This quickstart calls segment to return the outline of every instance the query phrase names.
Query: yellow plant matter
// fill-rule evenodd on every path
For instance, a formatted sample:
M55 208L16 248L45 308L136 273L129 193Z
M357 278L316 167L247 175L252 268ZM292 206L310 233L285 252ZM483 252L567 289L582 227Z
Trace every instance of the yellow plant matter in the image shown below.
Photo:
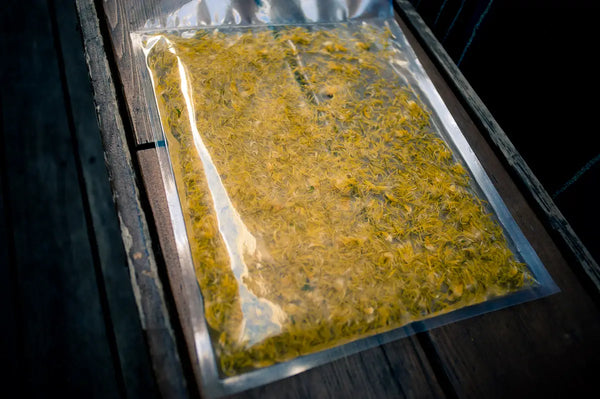
M514 259L502 231L471 188L467 172L433 128L424 105L393 68L401 64L400 55L388 45L390 32L363 24L355 29L287 27L275 30L233 31L198 31L192 38L166 34L155 36L147 56L187 228L190 246L205 307L205 313L222 373L232 375L310 353L519 290L536 283L525 265ZM214 193L217 187L225 188L226 196Z

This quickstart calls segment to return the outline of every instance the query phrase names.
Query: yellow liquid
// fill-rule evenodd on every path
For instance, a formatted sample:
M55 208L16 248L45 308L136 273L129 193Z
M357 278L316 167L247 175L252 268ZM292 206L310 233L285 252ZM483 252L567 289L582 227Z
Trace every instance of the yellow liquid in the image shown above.
M536 283L525 265L516 261L500 228L470 188L468 174L430 124L429 115L414 93L395 74L389 61L399 58L388 45L389 32L366 26L353 30L344 28L310 31L304 28L281 28L278 32L198 33L193 39L163 35L147 55L185 219L190 245L214 346L223 374L230 375L269 365L397 327L515 291Z

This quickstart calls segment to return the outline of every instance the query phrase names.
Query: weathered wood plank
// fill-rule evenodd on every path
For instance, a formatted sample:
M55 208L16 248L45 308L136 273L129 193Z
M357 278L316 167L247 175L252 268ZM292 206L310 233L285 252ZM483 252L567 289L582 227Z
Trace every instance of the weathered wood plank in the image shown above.
M154 225L158 232L158 236L162 257L165 264L169 283L176 307L178 318L178 322L181 327L186 343L187 355L195 376L200 376L200 369L195 346L195 339L192 324L194 318L192 314L188 296L188 286L183 277L173 231L165 193L163 185L157 153L155 149L139 150L135 154L138 160L145 193L150 203ZM200 393L202 388L197 377L193 382Z
M113 76L116 80L117 88L126 99L126 105L137 145L153 141L152 131L150 128L146 108L149 102L142 87L141 75L137 72L130 37L131 30L142 28L146 20L158 16L160 11L158 4L160 0L143 1L145 0L124 1L108 0L103 3L103 8L100 13L105 12L101 19L104 27L103 33L109 35L111 50L118 72L118 76Z
M129 275L126 258L105 164L103 148L92 96L92 89L88 76L81 36L74 2L50 1L51 11L56 18L56 27L62 60L60 64L63 74L72 116L72 128L76 143L76 162L82 171L85 199L88 204L92 238L96 243L96 255L102 282L100 289L106 297L109 327L109 333L115 341L120 373L122 374L126 393L128 398L147 398L158 397L158 390L155 383L144 335L141 326Z
M453 91L413 37L408 33L415 49L441 95L484 167L520 227L561 289L560 293L546 298L460 322L430 331L427 335L434 352L431 356L437 357L445 377L449 380L458 397L488 398L562 396L577 396L590 388L594 376L600 371L600 311L552 240L545 228L514 182Z
M381 347L384 352L386 360L392 372L394 379L400 383L402 391L407 398L440 398L444 397L455 398L455 393L451 386L446 386L446 381L436 372L435 367L422 345L417 335L403 340L402 345L397 342L393 342L386 344ZM411 352L404 349L406 346L412 347Z
M125 246L130 275L142 323L142 327L145 331L158 387L162 396L172 398L187 398L189 394L184 369L180 360L176 341L155 257L146 217L141 204L137 183L137 179L117 101L110 68L104 48L104 44L93 0L77 0L76 4L83 35L85 53L94 92L94 100L108 168L108 172L115 198L121 233Z
M582 268L592 283L600 290L600 267L579 239L574 231L512 143L458 68L413 7L408 0L395 0L396 9L425 45L429 54L435 61L437 66L456 91L462 103L476 122L481 126L487 137L503 157L515 178L523 185L544 216L546 224L550 227L569 250L578 263L573 266Z
M57 55L46 1L34 1L27 4L27 18L15 18L25 7L19 2L3 3L0 42L3 74L1 95L4 163L7 191L6 203L11 212L14 260L18 282L17 300L19 304L21 343L19 356L22 384L19 397L45 397L54 396L98 398L120 397L121 393L106 332L94 268L76 164L57 60Z
M291 399L314 398L434 398L441 398L445 397L435 379L431 379L432 375L427 359L422 355L418 344L414 338L409 338L391 344L405 357L397 358L400 362L390 365L385 352L382 348L377 348L347 357L308 371L298 376L286 379L230 397L232 399L255 398L284 398Z

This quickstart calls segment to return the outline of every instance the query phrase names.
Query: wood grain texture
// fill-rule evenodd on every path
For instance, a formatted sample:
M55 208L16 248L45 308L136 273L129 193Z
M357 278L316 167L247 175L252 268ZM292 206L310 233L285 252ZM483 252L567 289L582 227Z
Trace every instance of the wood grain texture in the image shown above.
M428 335L446 373L459 397L486 398L565 396L585 392L593 382L593 378L600 370L600 326L599 309L575 275L539 219L502 164L442 75L436 69L416 40L411 37L411 42L441 95L519 226L560 288L560 293L543 299L484 315L430 331Z
M89 208L88 222L91 226L89 232L96 244L93 253L99 268L99 288L106 299L107 329L115 342L115 349L126 395L131 398L143 397L148 398L158 397L158 390L155 383L150 360L133 293L123 242L120 238L120 230L104 159L104 151L96 117L92 94L92 89L87 71L75 4L69 1L50 1L49 3L56 20L57 38L60 42L60 49L65 87L72 116L72 129L74 135L78 160L78 166L81 170L85 196Z
M135 63L130 33L143 27L146 20L158 16L160 12L159 0L152 0L148 1L140 0L127 1L105 0L101 11L105 12L102 18L103 25L110 35L109 41L116 66L119 75L114 76L117 90L126 100L126 105L137 144L143 144L154 140L147 113L147 104L155 100L146 98L145 92L142 87L141 75L138 71L139 65Z
M108 167L108 172L115 198L121 233L125 247L130 275L140 316L147 340L154 369L156 382L163 397L174 398L185 398L189 396L186 379L180 359L160 277L158 271L145 214L142 208L135 170L118 106L115 91L93 0L76 0L83 35L86 59L94 91L94 99Z
M149 201L155 226L159 226L158 231L158 237L161 250L161 255L165 264L171 292L176 306L179 323L186 341L187 356L195 376L200 376L200 367L196 350L192 321L195 317L191 313L191 308L186 287L186 282L183 277L179 258L163 183L156 149L138 150L136 154L140 167L140 171L145 193ZM198 392L202 391L201 385L196 377L195 382Z
M89 236L66 104L63 91L49 12L46 1L30 1L27 8L28 18L16 19L22 5L16 2L4 2L0 24L2 31L0 37L2 80L3 87L0 93L2 132L3 172L6 209L10 210L10 261L16 276L15 282L19 336L16 343L17 359L4 357L5 369L16 367L20 380L14 397L41 398L53 396L99 398L120 397L122 393L115 368L103 318Z
M397 342L385 344L381 348L384 352L386 361L392 373L393 378L397 381L403 394L407 398L440 398L448 396L453 397L453 391L447 391L438 377L431 364L431 360L424 351L417 337L415 336L404 339L402 345ZM406 350L411 347L414 350Z
M513 174L525 188L544 216L546 222L567 247L577 262L574 266L582 269L592 283L600 291L600 267L579 239L574 231L512 143L458 68L413 7L408 0L395 0L396 9L407 23L418 35L418 39L427 45L428 53L436 62L436 67L440 69L450 84L454 87L461 102L479 125L504 159Z
M403 363L390 364L388 356L382 347L359 353L310 370L298 376L289 378L230 397L231 399L260 398L281 398L291 399L314 398L407 398L444 398L443 394L429 367L428 362L422 355L418 344L413 337L391 344ZM419 363L418 358L424 359L424 363Z

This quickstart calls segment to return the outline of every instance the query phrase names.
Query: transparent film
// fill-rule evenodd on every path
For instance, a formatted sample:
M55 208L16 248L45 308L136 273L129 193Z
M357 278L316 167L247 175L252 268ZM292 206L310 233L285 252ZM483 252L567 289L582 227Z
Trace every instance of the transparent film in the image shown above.
M395 22L389 1L272 2L194 2L152 22L132 37L140 56L140 69L156 102L150 104L160 159L181 260L193 280L197 319L195 335L203 387L210 396L231 393L294 374L307 368L409 334L556 292L557 288L507 210Z

